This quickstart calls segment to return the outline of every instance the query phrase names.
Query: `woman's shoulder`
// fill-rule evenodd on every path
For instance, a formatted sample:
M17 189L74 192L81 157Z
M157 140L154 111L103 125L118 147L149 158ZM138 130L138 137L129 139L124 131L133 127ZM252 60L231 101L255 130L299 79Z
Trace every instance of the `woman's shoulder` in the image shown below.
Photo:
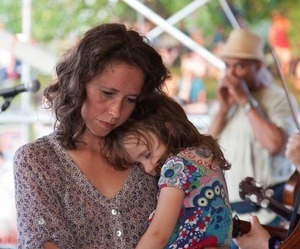
M38 138L35 140L23 145L15 151L15 159L26 156L26 155L30 157L38 155L41 155L41 157L51 154L52 148L56 147L60 147L57 139L56 138L55 133L51 133L51 134Z

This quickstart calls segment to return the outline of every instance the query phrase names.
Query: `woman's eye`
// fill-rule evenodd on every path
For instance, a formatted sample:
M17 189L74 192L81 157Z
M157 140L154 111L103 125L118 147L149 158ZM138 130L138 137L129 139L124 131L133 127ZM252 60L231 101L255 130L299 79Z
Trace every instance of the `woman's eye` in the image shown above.
M104 95L110 96L114 93L108 91L102 91Z
M130 103L136 103L137 99L135 98L127 98L127 101Z

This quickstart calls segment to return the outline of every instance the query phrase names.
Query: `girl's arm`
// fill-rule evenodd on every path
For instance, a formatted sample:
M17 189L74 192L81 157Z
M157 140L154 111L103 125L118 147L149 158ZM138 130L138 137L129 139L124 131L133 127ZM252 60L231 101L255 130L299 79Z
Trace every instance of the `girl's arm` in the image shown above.
M183 204L184 196L184 192L178 188L172 187L165 187L161 189L157 205L153 219L149 227L138 243L136 249L155 249L164 248L171 236L173 232L180 214L181 208Z
M43 245L43 249L59 249L59 248L50 242L45 242Z

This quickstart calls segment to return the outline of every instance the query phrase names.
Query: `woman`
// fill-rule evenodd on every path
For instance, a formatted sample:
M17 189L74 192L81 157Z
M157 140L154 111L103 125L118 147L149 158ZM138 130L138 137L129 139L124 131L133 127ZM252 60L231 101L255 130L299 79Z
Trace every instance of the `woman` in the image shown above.
M161 57L148 43L144 37L120 24L104 24L95 27L85 33L75 46L66 52L56 67L57 78L44 92L46 102L54 111L56 118L55 129L53 133L21 147L16 153L14 159L14 171L15 175L18 235L18 247L23 249L28 248L60 249L75 248L133 248L147 228L147 218L155 206L157 189L155 179L136 168L125 169L119 165L110 165L100 154L105 136L112 130L125 122L139 105L139 96L148 95L155 91L162 92L163 83L170 75L163 63Z

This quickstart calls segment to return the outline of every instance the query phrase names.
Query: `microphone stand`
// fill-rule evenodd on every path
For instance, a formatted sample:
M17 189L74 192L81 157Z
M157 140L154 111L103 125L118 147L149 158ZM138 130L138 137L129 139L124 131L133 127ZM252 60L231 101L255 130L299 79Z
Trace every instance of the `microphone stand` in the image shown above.
M12 100L14 96L10 97L4 98L4 103L2 103L0 111L0 113L4 112L10 105Z
M40 86L40 82L38 80L34 80L32 81L32 85L30 88L26 88L24 84L21 84L17 86L5 89L0 89L0 97L4 98L4 102L0 108L0 113L4 112L10 105L13 98L18 94L22 92L28 91L31 92L36 92L39 90Z

